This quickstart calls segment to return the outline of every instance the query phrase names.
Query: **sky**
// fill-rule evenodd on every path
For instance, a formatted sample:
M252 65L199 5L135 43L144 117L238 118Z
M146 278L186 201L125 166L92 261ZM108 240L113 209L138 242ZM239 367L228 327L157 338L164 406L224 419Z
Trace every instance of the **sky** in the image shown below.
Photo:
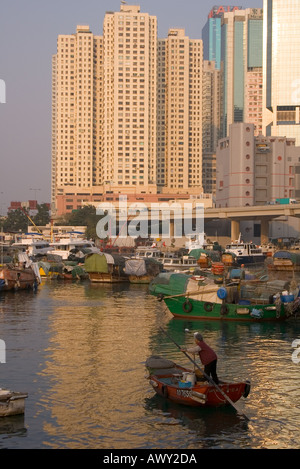
M52 55L56 53L57 38L59 34L74 34L78 24L89 25L94 35L102 35L103 20L106 11L120 11L120 0L21 0L1 0L0 25L0 84L5 83L5 93L0 85L0 213L5 214L11 201L24 201L37 199L39 203L50 202L51 184L51 66ZM202 38L202 29L206 23L208 14L214 5L236 5L245 8L262 8L264 0L245 0L235 3L231 2L223 3L216 0L149 0L133 1L127 0L128 4L140 5L141 11L156 16L158 21L158 38L167 37L169 28L181 27L185 29L185 33L192 39Z

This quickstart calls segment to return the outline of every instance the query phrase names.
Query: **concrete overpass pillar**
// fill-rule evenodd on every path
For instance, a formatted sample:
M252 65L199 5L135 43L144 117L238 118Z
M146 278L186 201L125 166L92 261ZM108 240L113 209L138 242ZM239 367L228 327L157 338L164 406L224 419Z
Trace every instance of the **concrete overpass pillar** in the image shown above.
M238 240L240 232L240 222L237 220L231 220L231 240L234 241Z
M269 220L267 219L262 219L261 222L261 244L267 244L269 240Z

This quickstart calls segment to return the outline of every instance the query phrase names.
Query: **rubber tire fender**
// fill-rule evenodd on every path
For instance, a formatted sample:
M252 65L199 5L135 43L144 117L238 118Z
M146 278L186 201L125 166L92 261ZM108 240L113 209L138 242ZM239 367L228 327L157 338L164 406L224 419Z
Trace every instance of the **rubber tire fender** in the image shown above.
M205 311L207 312L211 312L213 308L213 303L207 302L205 302L203 306Z
M193 306L189 299L186 299L185 302L184 302L182 307L184 312L186 313L190 313L192 311L193 307Z
M228 307L224 304L221 305L220 313L222 316L228 314L229 310L228 312Z

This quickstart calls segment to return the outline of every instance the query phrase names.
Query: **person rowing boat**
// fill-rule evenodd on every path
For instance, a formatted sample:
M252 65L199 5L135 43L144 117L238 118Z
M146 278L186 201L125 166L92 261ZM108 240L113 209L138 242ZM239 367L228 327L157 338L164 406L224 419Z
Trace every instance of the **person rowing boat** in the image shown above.
M217 355L213 349L203 340L203 336L198 332L194 334L194 336L196 345L192 347L186 348L181 346L181 351L187 352L195 355L198 353L201 362L204 366L204 371L206 375L210 376L217 385L219 384L219 380L217 374Z

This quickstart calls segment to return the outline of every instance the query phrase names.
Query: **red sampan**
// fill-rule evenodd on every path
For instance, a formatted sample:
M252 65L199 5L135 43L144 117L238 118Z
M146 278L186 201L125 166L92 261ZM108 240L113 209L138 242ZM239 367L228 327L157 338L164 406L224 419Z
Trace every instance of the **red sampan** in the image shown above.
M206 381L204 377L171 361L156 356L148 358L146 362L146 367L149 372L148 378L152 386L156 393L176 403L191 406L214 407L227 405L228 401L214 385ZM247 380L238 382L220 382L218 386L228 397L234 403L238 401L242 397L246 398L250 391L250 382Z

